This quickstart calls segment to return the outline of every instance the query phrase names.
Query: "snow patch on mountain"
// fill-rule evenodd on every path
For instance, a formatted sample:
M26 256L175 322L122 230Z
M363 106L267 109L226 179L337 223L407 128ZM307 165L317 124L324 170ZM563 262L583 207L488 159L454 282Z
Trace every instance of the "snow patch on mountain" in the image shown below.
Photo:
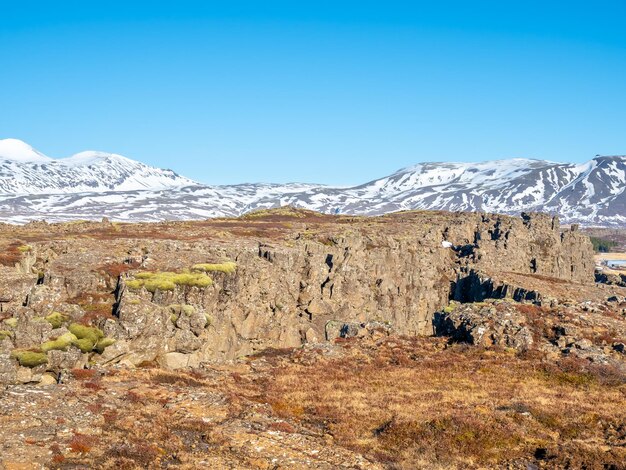
M189 179L181 176L172 171L152 167L116 154L93 151L82 152L67 158L59 159L50 158L21 141L14 139L0 140L0 195L54 194L59 193L78 193L94 191L123 191L177 188L199 184Z
M399 170L388 176L355 187L334 187L311 184L244 184L225 186L200 185L171 171L154 168L119 155L93 151L83 152L65 159L50 159L21 141L0 141L0 220L18 223L39 219L51 221L109 218L122 221L179 220L241 215L252 210L289 205L335 214L376 215L403 210L479 211L516 215L524 211L541 211L560 215L564 223L626 227L626 156L597 157L582 165L519 158L477 163L423 163Z
M0 157L16 162L47 162L52 160L52 159L39 152L21 140L9 138L10 139L0 139Z

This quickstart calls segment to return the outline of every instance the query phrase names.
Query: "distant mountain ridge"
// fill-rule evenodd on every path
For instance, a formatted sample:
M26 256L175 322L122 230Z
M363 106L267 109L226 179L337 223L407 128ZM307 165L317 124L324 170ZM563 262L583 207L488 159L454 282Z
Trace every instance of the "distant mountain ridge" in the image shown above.
M328 213L374 215L403 210L421 209L427 210L472 211L518 214L523 211L542 211L560 215L563 222L603 226L626 227L626 156L599 156L583 164L558 163L540 160L514 159L476 163L423 163L400 170L388 176L360 185L346 188L309 184L246 184L223 186L202 185L168 170L161 170L118 155L99 152L83 152L67 159L52 160L19 140L8 139L0 142L0 220L19 223L40 219L53 221L108 218L125 221L179 220L241 215L252 210L290 205Z
M22 141L15 139L0 140L0 195L52 194L63 193L75 193L95 191L124 191L174 188L198 184L193 181L181 176L170 170L158 169L116 154L93 151L82 152L63 159L51 159Z

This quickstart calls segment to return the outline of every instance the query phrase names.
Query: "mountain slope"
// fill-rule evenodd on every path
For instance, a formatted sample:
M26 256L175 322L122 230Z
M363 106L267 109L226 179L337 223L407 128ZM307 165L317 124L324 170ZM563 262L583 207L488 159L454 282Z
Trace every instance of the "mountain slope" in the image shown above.
M145 221L237 216L253 210L288 205L330 213L376 215L395 211L411 209L491 212L516 215L523 211L543 211L560 215L564 222L603 226L626 227L626 156L598 157L581 165L524 159L514 159L476 163L423 163L400 170L386 177L353 187L332 187L310 184L245 184L225 186L202 186L169 170L161 170L117 155L98 152L83 152L67 159L52 160L22 143L0 141L0 220L19 223L37 219L56 221L78 219L96 219L105 216L118 220ZM13 158L5 158L9 147Z
M198 184L177 174L173 171L155 168L119 155L93 151L83 152L64 159L52 159L35 150L27 144L15 139L0 140L0 195L52 194L61 193L74 193L90 191L122 191L172 188Z

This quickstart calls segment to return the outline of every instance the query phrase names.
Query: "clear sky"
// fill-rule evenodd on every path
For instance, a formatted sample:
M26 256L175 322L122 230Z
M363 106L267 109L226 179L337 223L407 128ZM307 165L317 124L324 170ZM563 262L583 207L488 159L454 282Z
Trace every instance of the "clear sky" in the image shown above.
M616 1L366 1L170 1L0 1L0 138L19 137L53 158L89 149L115 152L157 166L166 167L205 183L305 181L335 184L358 184L422 161L472 161L512 157L524 157L580 162L599 154L626 154L626 1Z

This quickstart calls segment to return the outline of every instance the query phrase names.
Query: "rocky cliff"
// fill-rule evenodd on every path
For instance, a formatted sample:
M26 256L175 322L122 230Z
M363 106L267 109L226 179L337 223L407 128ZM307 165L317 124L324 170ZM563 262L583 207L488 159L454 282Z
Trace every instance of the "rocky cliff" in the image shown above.
M91 363L137 365L154 362L173 369L208 361L232 359L268 348L284 348L325 341L366 328L382 328L406 335L432 335L434 314L458 294L466 278L509 272L542 276L578 283L593 283L593 256L590 241L575 229L560 230L558 219L539 214L525 214L520 218L493 215L434 212L409 212L377 217L335 217L304 211L279 209L237 219L149 224L74 223L58 224L33 223L20 227L6 225L0 228L3 249L0 292L0 382L39 380L44 373L61 374L65 369Z

